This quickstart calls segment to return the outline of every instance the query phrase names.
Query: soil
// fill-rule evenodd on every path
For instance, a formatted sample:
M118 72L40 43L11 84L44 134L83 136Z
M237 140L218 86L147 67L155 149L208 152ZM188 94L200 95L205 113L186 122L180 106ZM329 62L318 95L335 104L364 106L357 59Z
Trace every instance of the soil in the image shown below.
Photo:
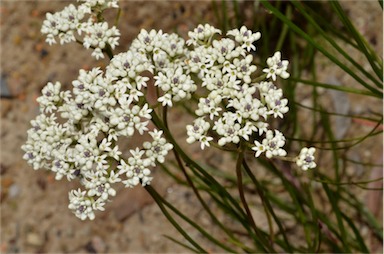
M40 34L40 28L46 12L55 12L63 9L70 2L64 1L1 1L0 11L1 45L1 151L0 160L1 190L0 194L1 206L1 253L175 253L186 253L190 251L163 236L167 235L182 239L143 188L126 189L120 188L117 195L107 207L105 212L98 213L94 221L81 221L72 214L68 208L68 191L77 187L76 182L56 181L52 173L42 170L35 171L22 159L23 153L20 147L26 141L26 133L30 126L30 122L38 113L38 106L35 101L44 85L49 81L59 81L69 87L72 80L77 77L79 69L107 65L107 60L94 60L82 46L75 44L49 46L44 42L45 38ZM211 2L204 1L122 1L121 6L123 11L119 28L123 32L117 51L125 51L142 28L149 29L161 29L166 32L172 32L176 29L182 36L200 23L210 22L215 25L215 17ZM210 232L214 232L209 219L200 216L201 207L189 189L176 184L159 169L154 172L153 186L171 203L182 210L192 219L201 221ZM342 2L359 30L374 44L375 50L382 55L382 13L376 2ZM359 159L382 164L382 143L373 140L352 151ZM319 77L320 82L328 82L332 77L338 82L353 82L342 75L342 71L329 68L326 61L320 62L319 68L324 74ZM350 112L360 113L372 110L382 111L376 100L374 105L366 106L368 102L349 96ZM185 133L185 122L189 120L177 112L170 119L177 136L182 137ZM369 123L357 124L349 126L343 135L353 136L361 131L365 133L370 130ZM209 153L202 157L219 165L228 165L230 159L219 154ZM377 210L376 215L380 218L383 209L377 209L377 204L382 198L382 193L375 196L371 194L367 199L367 205ZM196 160L202 159L197 146L190 149ZM191 235L205 244L205 240L192 230ZM206 243L211 252L221 251ZM383 177L377 169L372 178ZM375 250L380 251L380 246L373 242ZM352 167L351 174L355 174L357 169ZM305 104L305 93L301 99Z

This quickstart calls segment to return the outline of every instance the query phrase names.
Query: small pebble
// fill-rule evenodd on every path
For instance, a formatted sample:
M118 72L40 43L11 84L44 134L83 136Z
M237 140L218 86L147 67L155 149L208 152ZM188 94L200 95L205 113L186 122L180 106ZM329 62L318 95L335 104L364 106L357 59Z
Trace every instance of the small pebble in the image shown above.
M1 75L0 78L0 97L3 98L8 98L12 97L10 90L9 90L7 81L5 75Z
M42 246L44 242L42 237L35 233L31 232L32 233L28 233L26 238L27 244L34 246Z
M107 249L106 246L106 244L101 237L97 236L96 236L92 238L92 244L97 253L105 253Z
M15 198L20 194L20 188L17 184L13 184L9 187L8 194L8 195L10 199Z

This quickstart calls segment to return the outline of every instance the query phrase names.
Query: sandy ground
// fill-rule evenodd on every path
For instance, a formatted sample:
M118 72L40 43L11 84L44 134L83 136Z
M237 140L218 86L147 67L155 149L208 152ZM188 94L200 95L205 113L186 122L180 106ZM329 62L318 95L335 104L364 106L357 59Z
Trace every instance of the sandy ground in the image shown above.
M46 12L61 10L69 2L59 1L2 1L0 9L1 17L1 78L3 95L6 87L11 98L1 98L1 152L0 163L1 185L1 253L81 253L118 253L141 252L150 253L171 252L175 253L188 252L184 248L164 238L163 235L176 236L181 239L176 231L165 218L142 187L131 190L120 189L117 196L107 207L107 212L98 214L95 221L80 221L67 208L68 203L67 194L69 190L77 186L75 182L55 181L52 173L41 170L35 171L22 160L23 153L20 148L26 138L26 132L30 127L29 121L33 119L39 111L35 100L43 86L49 81L57 81L69 85L72 80L77 77L79 69L99 65L104 66L108 63L104 60L96 61L81 46L73 44L64 46L48 46L39 31ZM123 33L118 50L122 52L142 28L162 29L171 33L176 26L181 33L185 33L202 21L213 20L213 13L209 2L171 2L127 1L122 3L124 11L121 26ZM377 3L367 2L359 5L353 2L346 4L358 27L373 43L376 49L382 53L382 18ZM171 203L188 212L189 216L196 220L199 216L200 208L190 209L190 207L200 207L195 199L191 197L191 191L175 184L158 169L155 176L154 187L158 189ZM360 147L354 152L358 154L360 159L382 163L382 143L373 141ZM352 112L359 113L372 109L382 109L380 104L366 106L367 102L361 102L349 96ZM320 67L327 74L320 77L320 81L327 82L327 78L333 77L340 82L350 82L339 71L328 68L324 62ZM184 123L178 120L180 116L176 114L170 119L175 121L175 130L183 130ZM210 231L210 221L203 218L203 223ZM370 128L362 124L358 129L366 132ZM225 158L219 157L215 159L224 164ZM383 197L379 195L372 202L376 203ZM350 127L346 132L354 134ZM196 232L191 234L199 238ZM217 251L213 246L211 251Z

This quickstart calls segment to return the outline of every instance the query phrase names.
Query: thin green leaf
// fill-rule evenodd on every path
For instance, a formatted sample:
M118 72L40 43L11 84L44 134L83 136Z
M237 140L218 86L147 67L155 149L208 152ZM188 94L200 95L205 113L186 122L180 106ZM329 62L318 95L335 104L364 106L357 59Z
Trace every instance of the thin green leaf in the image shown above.
M187 240L198 250L198 252L206 252L203 247L202 247L191 238L182 228L173 218L168 212L164 206L164 201L162 198L156 191L152 186L148 185L144 187L153 198L163 213L172 224L185 238Z
M363 116L350 114L344 114L333 112L326 111L316 108L308 106L307 106L296 101L291 101L291 104L294 104L302 108L322 113L324 113L335 116L350 118L361 119L366 120L377 123L378 122L380 122L380 120L375 118Z
M199 245L188 235L186 233L172 217L167 211L164 206L165 205L181 218L192 226L197 230L205 237L219 247L226 251L235 252L235 251L221 242L215 238L196 223L181 212L159 195L155 189L152 186L148 185L144 187L148 192L155 200L159 206L163 213L168 214L167 219L171 221L178 231L183 234L184 237L201 252L207 252Z
M286 244L285 249L288 252L292 252L292 248L286 235L285 230L280 220L275 213L268 199L266 198L265 198L263 190L260 184L252 172L245 160L243 160L243 166L248 175L251 179L252 181L255 185L263 204L271 214L279 228L281 234L282 234L285 244Z
M367 50L368 43L367 43L361 35L356 29L350 20L347 16L344 11L340 5L337 1L331 1L330 3L343 23L347 28L350 32L359 46L359 48L366 57L377 76L381 81L383 80L383 69L381 65L381 67L376 65L376 64L372 58L377 58L375 52L371 50L374 54L374 56L371 55ZM382 89L382 84L383 83L379 81L378 82L378 87Z
M361 64L357 62L346 52L326 33L324 31L313 18L313 17L309 15L302 4L298 2L292 1L292 3L305 17L317 30L322 36L325 39L346 59L352 64L362 73L367 77L377 84L381 84L381 82L377 80L369 73L363 68ZM362 43L357 42L359 46L359 50L365 53L365 48L363 44L362 46ZM337 1L333 1L330 3L336 5ZM355 34L356 30L352 30L354 31L351 31L354 36ZM373 69L375 70L374 66L372 66L373 63L369 60ZM352 25L349 23L345 23L345 25Z
M272 6L269 2L265 0L261 0L262 4L286 24L288 25L290 29L291 29L297 33L310 43L316 47L316 48L333 62L336 64L345 71L357 81L373 93L376 94L381 97L382 96L382 92L371 86L356 74L344 64L335 57L329 52L322 47L321 45L314 41L315 40L296 25L288 19L277 9Z
M170 236L166 235L163 236L166 238L167 238L172 241L187 249L191 250L191 251L196 253L200 253L199 251L186 244L182 243L181 241L177 240L174 238Z
M382 99L382 95L376 93L368 92L370 91L361 90L349 87L343 86L339 86L328 84L318 82L314 81L301 79L296 77L290 77L289 79L292 81L309 85L316 87L321 87L329 89L336 90L344 92L357 94L370 96Z
M347 237L347 233L343 224L341 212L339 207L337 203L338 203L339 192L337 191L331 191L326 183L322 183L322 185L332 206L332 211L334 212L339 228L341 236L341 240L344 248L343 252L347 252L350 253L351 251L347 242L346 241Z
M313 3L314 2L310 2L307 1L302 3L305 7L305 9L309 14L316 22L319 26L324 28L324 29L327 33L331 33L334 36L339 38L346 43L347 43L356 49L358 49L358 45L351 39L347 36L349 35L344 35L341 30L336 27L335 26L335 25L330 22L329 21L329 17L326 17L322 15L318 11L317 6L314 7L309 5Z
M313 201L312 195L312 191L307 183L303 184L302 185L308 198L308 205L310 209L312 217L312 224L317 226L314 226L315 230L314 235L315 235L311 245L310 246L310 252L317 252L317 251L319 248L321 240L321 234L320 229L316 222L319 220L318 216L318 212Z
M233 8L235 13L236 27L240 28L242 26L243 22L243 16L241 15L239 5L239 1L237 0L232 0Z
M360 251L364 253L368 253L370 252L364 242L363 238L360 233L359 231L354 224L352 219L348 217L345 213L341 212L341 214L345 221L346 221L353 231L355 235L356 239L357 242L360 248Z

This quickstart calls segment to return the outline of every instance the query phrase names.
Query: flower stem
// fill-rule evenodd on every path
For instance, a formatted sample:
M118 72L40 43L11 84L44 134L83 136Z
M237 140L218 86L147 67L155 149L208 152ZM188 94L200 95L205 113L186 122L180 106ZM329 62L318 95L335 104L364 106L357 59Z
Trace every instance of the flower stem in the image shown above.
M238 157L236 165L237 183L239 194L242 204L246 212L249 221L251 225L254 230L257 237L262 240L263 243L268 243L266 247L271 251L274 252L273 248L265 238L260 234L260 230L257 227L245 197L242 178L242 165L244 158L244 146L242 142L240 145Z
M165 126L161 119L158 116L154 110L151 113L152 118L152 122L160 129L164 131L164 134L168 141L173 144L174 148L189 168L191 168L198 177L204 180L204 182L210 186L215 186L217 195L218 193L222 199L223 203L227 205L228 210L236 216L237 216L239 220L252 238L257 246L263 251L261 252L267 252L268 250L263 244L263 239L265 240L265 238L261 238L257 235L250 229L246 214L239 204L237 200L230 195L226 189L219 183L197 163L186 154L176 141L170 132ZM213 195L211 194L213 198L218 198Z
M107 54L110 60L114 57L114 55L112 51L112 49L110 45L111 44L106 44L106 46L103 50L103 52Z
M237 239L234 236L217 218L212 212L211 210L201 196L192 180L189 176L180 157L180 156L176 149L173 149L173 152L179 167L182 171L188 183L188 184L192 189L198 199L213 221L229 236L232 242L239 246L244 250L249 252L250 250L248 247L243 244ZM167 106L163 107L163 121L164 125L168 128L167 113Z
M162 212L176 229L199 251L197 252L202 252L206 253L206 251L191 238L182 228L174 219L168 212L164 205L163 199L151 185L146 185L145 188L149 194L150 194L161 210Z
M264 192L261 185L259 183L249 167L246 161L244 159L242 163L246 172L251 179L254 184L259 195L265 210L267 217L270 230L271 241L274 242L274 235L272 227L271 215L275 220L283 237L288 249L288 252L292 252L292 250L287 237L285 233L284 227L279 219L276 215L268 199L264 196Z

